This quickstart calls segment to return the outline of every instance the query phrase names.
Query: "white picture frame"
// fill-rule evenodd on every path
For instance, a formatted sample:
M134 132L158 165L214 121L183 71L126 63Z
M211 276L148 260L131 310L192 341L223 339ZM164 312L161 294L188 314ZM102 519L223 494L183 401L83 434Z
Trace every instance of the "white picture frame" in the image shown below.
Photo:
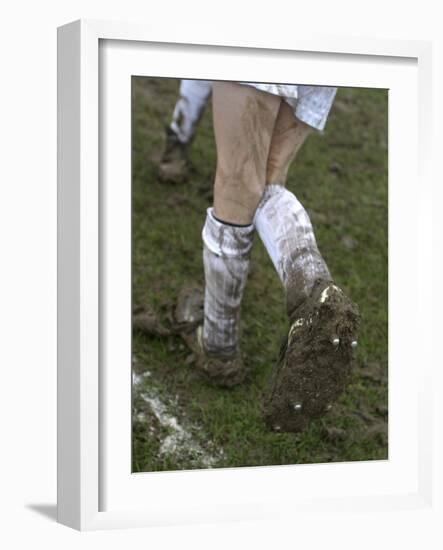
M126 380L111 364L105 385L103 374L104 349L103 329L109 305L121 323L105 330L121 330L123 344L115 353L125 360L130 342L127 293L122 301L114 290L127 283L130 260L128 249L130 214L127 204L129 186L118 186L124 195L103 193L103 172L108 177L130 178L128 171L129 148L127 86L118 87L129 74L140 74L140 64L148 63L153 76L224 78L235 80L286 81L288 58L297 63L307 83L337 83L335 73L363 66L366 80L358 70L347 76L347 85L379 85L392 80L394 99L390 106L390 122L397 120L409 109L411 134L419 138L401 137L402 129L390 125L390 243L408 239L409 253L421 268L406 274L398 288L390 285L390 334L395 344L408 329L420 338L425 335L417 319L432 316L429 282L433 251L424 236L433 230L428 208L433 195L427 155L431 138L430 84L431 78L431 52L430 43L305 35L301 34L282 43L266 40L254 44L244 41L191 45L186 37L158 36L144 25L96 21L77 21L58 29L58 501L58 522L82 530L291 516L295 513L360 510L365 512L410 509L432 509L433 490L431 421L433 350L421 348L421 370L416 371L417 342L409 341L407 351L393 345L390 374L390 460L376 463L248 468L211 471L131 474L128 464L130 429L128 399L130 384L130 361ZM407 259L402 251L394 247L390 252L390 276L401 274ZM116 242L107 220L118 210L123 214L123 234ZM401 313L401 291L413 287L409 319ZM116 279L106 279L106 270L118 260L122 267ZM103 117L121 117L111 133L103 128ZM416 430L410 434L401 433L401 419L406 417ZM119 158L110 175L106 162L109 157ZM100 86L114 90L104 102ZM113 255L108 254L107 239L114 239ZM106 110L111 101L116 108L111 116ZM322 64L322 74L316 76L315 64ZM247 64L238 62L248 56L255 61ZM411 227L410 212L418 212ZM112 416L108 403L115 398ZM401 193L396 182L405 182ZM408 162L400 162L402 153Z

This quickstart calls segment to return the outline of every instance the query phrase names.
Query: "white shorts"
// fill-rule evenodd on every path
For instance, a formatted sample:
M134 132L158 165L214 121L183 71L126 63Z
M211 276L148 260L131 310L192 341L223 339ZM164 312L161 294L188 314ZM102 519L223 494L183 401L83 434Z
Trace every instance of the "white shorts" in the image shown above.
M317 130L322 131L324 128L331 108L337 91L337 87L312 86L298 85L257 83L239 82L239 84L251 86L261 91L282 97L293 109L296 118Z

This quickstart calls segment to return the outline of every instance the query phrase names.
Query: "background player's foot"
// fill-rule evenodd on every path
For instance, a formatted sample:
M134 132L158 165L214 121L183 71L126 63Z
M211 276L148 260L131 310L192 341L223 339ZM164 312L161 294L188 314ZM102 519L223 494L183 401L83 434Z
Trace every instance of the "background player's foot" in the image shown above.
M170 127L166 127L166 142L165 149L158 167L158 176L161 181L172 183L182 183L186 178L188 176L190 165L188 157L188 144L185 144L180 141L176 133L170 128Z
M354 349L357 345L357 334L360 318L357 306L350 300L338 286L329 281L317 281L308 299L292 314L288 336L282 351L281 360L274 374L270 391L265 399L264 410L265 421L272 430L286 432L300 432L307 426L310 420L325 413L343 392L349 379L354 359Z
M184 288L179 296L175 313L175 319L178 332L194 355L196 367L200 370L211 383L223 387L232 387L244 381L246 376L246 370L243 363L240 352L233 355L226 356L222 354L209 354L205 349L203 339L204 301L204 292L200 287L193 285Z

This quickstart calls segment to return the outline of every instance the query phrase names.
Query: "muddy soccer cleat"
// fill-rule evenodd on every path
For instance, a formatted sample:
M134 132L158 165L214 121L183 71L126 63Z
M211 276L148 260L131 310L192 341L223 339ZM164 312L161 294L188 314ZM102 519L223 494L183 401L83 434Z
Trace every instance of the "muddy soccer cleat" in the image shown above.
M158 177L162 182L177 183L182 183L186 178L188 176L190 165L188 158L188 144L180 141L176 133L170 128L170 127L166 127L166 144L165 149L158 167Z
M291 324L279 364L274 374L270 390L265 399L264 408L265 421L269 428L278 432L299 432L305 429L311 420L324 414L343 392L349 379L354 359L354 350L357 345L357 333L360 319L358 308L344 293L340 288L331 282L317 281L310 295L291 317Z
M204 294L202 288L195 286L183 288L179 296L175 312L176 330L193 353L196 366L211 383L223 387L232 387L244 381L246 374L245 368L239 352L226 356L222 353L208 353L205 349L203 338L204 304Z

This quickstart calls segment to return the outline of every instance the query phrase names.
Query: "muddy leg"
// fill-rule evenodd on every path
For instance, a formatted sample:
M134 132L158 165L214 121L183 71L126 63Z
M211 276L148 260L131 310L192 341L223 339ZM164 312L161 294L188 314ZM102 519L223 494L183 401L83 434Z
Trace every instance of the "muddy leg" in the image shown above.
M193 139L196 128L205 108L211 93L211 83L207 81L189 80L182 80L180 86L180 96L177 102L174 110L170 127L172 131L176 134L180 142L184 144L188 144Z
M266 169L266 184L272 184L285 185L289 167L307 138L313 131L311 127L296 118L291 107L284 100L281 104L272 137Z
M166 131L166 144L158 169L158 175L160 180L165 182L178 183L183 182L188 174L189 168L189 159L188 157L189 147L192 141L199 121L209 98L211 91L211 83L207 81L187 80L182 80L180 86L180 96L175 106L173 113L172 120Z
M312 225L306 211L294 195L284 188L290 164L312 130L309 126L295 118L292 108L286 102L282 102L279 111L272 137L266 170L267 185L254 218L254 224L272 260L285 289L289 316L308 297L316 280L330 280L331 276L325 262L318 249Z
M249 253L252 245L253 233L252 219L265 185L266 165L272 134L281 99L249 87L227 82L214 83L213 93L214 128L217 148L217 169L214 190L214 209L209 209L203 232L204 249L205 291L203 341L206 350L213 355L231 356L239 352L238 331L241 302L249 268Z
M215 220L212 209L208 209L207 217L202 233L204 245L203 256L205 275L205 290L204 313L203 341L206 351L212 355L230 357L237 355L239 351L239 323L241 302L249 268L249 256L252 245L254 229L252 225L241 227L230 226Z
M291 316L295 310L310 294L314 285L317 280L331 280L331 276L325 262L318 249L312 225L307 213L301 204L292 193L280 185L267 185L254 219L254 225L271 258L285 289L288 315Z
M318 249L312 225L307 213L294 194L284 188L289 165L309 132L309 128L295 119L292 112L283 104L275 127L268 160L267 173L268 183L254 218L254 224L272 260L286 291L287 310L290 322L285 346L279 363L274 372L264 405L264 415L267 426L276 431L302 431L311 419L327 411L345 388L351 369L359 321L358 309L338 286L333 283L327 266Z

